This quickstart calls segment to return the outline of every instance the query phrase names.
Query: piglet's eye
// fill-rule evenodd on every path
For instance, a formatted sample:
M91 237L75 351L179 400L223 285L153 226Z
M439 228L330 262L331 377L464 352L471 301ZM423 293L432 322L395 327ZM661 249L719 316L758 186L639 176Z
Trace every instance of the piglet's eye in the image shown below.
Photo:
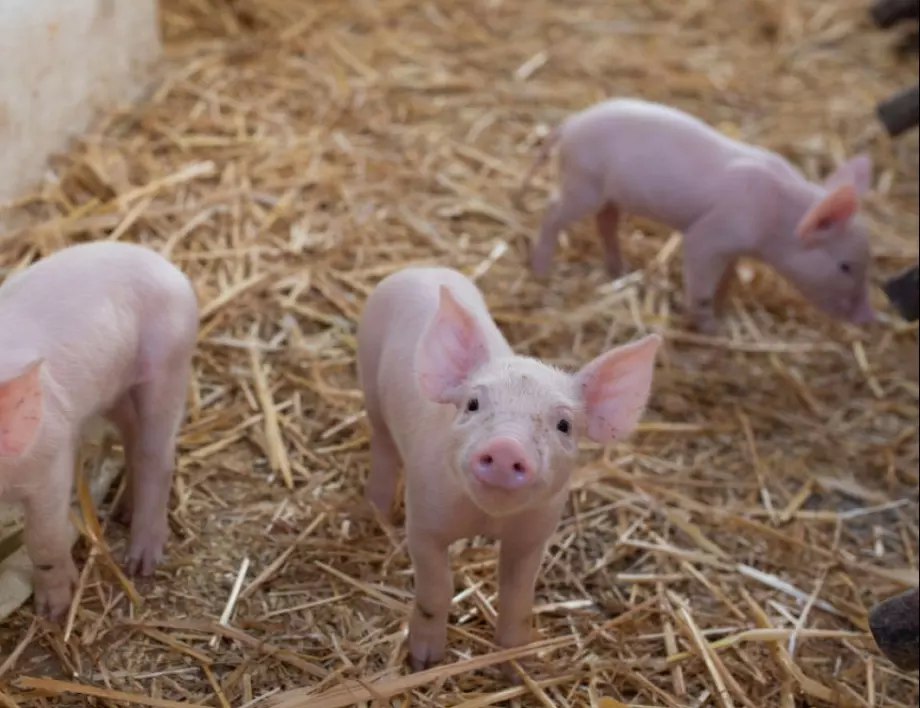
M557 424L557 430L562 433L568 435L571 431L571 425L569 421L565 419L560 419Z
M847 274L851 272L851 265L847 262L844 262L840 263L840 268L841 272L846 273L848 273Z
M470 398L467 403L466 410L469 412L476 412L479 408L479 402L477 398Z

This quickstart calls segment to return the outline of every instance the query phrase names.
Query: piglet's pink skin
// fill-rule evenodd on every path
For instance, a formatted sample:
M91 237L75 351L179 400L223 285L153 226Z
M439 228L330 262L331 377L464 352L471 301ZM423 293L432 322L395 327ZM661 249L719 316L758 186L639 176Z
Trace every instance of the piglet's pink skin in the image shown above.
M38 612L54 620L69 608L77 572L70 552L69 515L76 447L87 422L98 416L108 418L119 429L125 446L129 484L124 511L131 523L131 536L125 559L128 571L151 574L162 553L168 534L167 507L172 477L177 433L184 414L186 390L198 325L198 308L195 294L187 278L159 254L139 246L110 242L99 242L65 248L7 279L0 288L0 497L25 504L25 546L34 566L35 599Z
M454 593L447 548L456 540L481 534L500 540L498 644L507 648L529 643L535 584L544 551L560 519L576 459L578 438L586 437L601 444L624 438L635 428L648 401L660 336L652 335L602 354L573 376L533 358L515 355L492 319L477 287L462 274L446 268L407 268L384 279L369 297L358 327L358 367L371 429L371 469L366 488L367 499L388 516L396 493L399 465L405 469L407 539L416 579L416 601L410 623L410 660L416 671L432 665L444 658L448 614Z
M774 268L820 310L832 317L862 325L875 318L869 299L870 251L866 229L858 216L859 197L870 188L872 163L867 155L854 156L819 185L805 179L786 159L771 151L730 139L696 118L670 107L629 98L604 101L568 118L550 134L523 185L523 192L537 167L546 160L553 145L559 144L560 193L548 205L532 255L532 268L539 276L548 273L559 232L583 217L594 215L609 274L616 278L626 271L617 235L620 218L625 212L662 223L684 233L684 271L685 305L690 323L707 334L717 331L716 313L737 259L751 256Z

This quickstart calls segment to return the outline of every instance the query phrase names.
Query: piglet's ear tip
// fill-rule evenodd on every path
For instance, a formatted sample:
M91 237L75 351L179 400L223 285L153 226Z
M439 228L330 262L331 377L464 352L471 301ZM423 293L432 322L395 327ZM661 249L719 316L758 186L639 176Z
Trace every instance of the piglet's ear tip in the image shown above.
M658 351L664 342L664 339L661 334L656 332L648 334L641 338L632 342L630 348L638 350L644 350L648 351L653 355Z

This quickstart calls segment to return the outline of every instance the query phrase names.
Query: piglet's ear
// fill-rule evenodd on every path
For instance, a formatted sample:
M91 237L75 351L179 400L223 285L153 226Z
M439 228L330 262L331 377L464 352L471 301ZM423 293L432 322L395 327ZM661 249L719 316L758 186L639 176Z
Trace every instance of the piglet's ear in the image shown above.
M422 336L416 358L417 374L422 393L437 403L453 403L455 391L466 379L470 373L487 361L488 351L483 333L475 318L466 308L459 304L448 288L442 284L440 288L438 310Z
M844 223L854 216L858 208L858 198L855 187L848 183L839 186L832 190L808 211L797 226L797 236L808 244L820 238L822 231L836 225Z
M650 393L656 354L662 342L660 335L652 334L634 342L613 349L599 356L589 363L575 376L586 412L586 433L588 438L597 443L604 444L627 437L636 428L647 404Z
M833 190L842 185L847 184L853 185L860 196L870 190L872 178L872 164L871 157L867 154L863 153L855 156L837 168L825 181L826 189Z
M21 456L29 447L36 436L41 422L43 410L43 400L40 376L43 360L37 360L14 378L0 382L0 458Z

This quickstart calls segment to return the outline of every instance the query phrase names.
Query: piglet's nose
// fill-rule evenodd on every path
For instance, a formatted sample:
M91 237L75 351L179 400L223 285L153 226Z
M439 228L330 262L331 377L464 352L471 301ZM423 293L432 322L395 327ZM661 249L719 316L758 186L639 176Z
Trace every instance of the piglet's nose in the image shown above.
M510 491L524 487L531 483L534 477L533 466L523 446L513 438L499 437L491 440L473 454L470 465L472 472L484 485Z

